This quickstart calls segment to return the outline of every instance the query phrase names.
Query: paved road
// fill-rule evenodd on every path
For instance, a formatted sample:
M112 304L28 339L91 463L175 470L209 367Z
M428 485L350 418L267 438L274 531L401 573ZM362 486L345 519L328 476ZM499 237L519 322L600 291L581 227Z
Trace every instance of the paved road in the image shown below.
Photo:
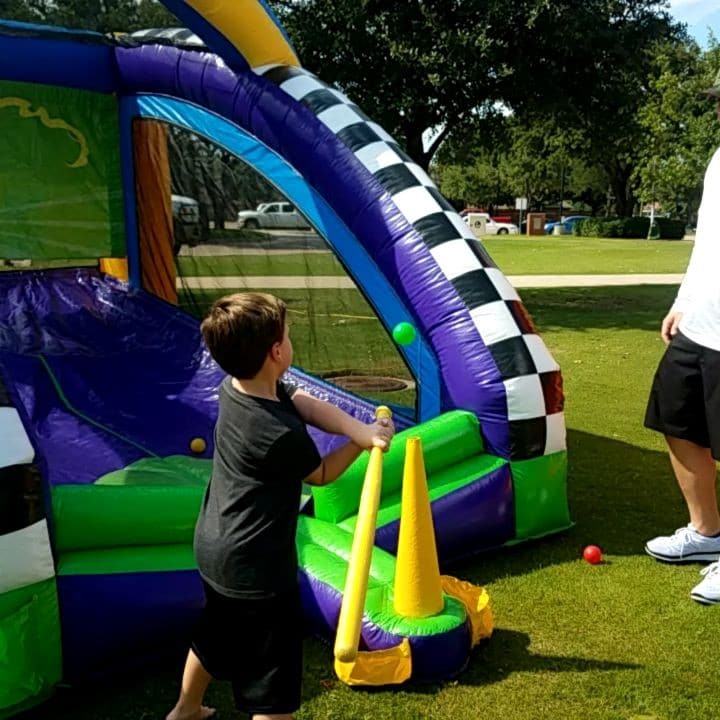
M178 278L177 286L192 289L230 289L253 288L280 289L351 289L357 287L348 276L324 276L278 275L274 276L211 276ZM651 285L680 284L683 274L632 274L630 275L536 275L508 276L508 280L516 288L582 287L637 285Z
M509 282L516 288L551 287L585 287L612 286L681 284L684 274L608 274L602 275L586 274L584 275L528 275L508 276Z

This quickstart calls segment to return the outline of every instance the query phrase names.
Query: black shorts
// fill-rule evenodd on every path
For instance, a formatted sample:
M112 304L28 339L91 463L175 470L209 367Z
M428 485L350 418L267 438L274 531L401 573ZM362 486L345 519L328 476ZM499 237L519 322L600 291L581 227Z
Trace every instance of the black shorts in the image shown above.
M298 590L267 599L238 599L222 595L205 583L206 604L195 632L192 648L206 671L216 679L230 681L238 710L250 714L291 714L300 707L302 676L302 620Z
M701 346L680 333L673 338L660 362L653 382L645 418L645 426L668 436L687 440L706 448L710 448L714 458L720 461L720 352Z

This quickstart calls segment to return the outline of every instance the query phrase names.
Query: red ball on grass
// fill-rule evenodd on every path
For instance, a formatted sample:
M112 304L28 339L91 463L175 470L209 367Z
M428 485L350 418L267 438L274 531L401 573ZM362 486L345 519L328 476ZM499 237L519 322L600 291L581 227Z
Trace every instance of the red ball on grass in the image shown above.
M598 564L602 562L602 550L598 546L594 545L589 545L584 548L583 553L583 557L585 561L593 565Z

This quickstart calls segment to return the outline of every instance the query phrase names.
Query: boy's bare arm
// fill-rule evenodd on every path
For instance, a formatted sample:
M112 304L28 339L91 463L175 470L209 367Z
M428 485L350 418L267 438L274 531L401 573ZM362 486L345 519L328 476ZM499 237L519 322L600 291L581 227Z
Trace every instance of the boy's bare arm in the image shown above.
M331 403L321 400L302 390L297 389L291 398L299 413L305 422L329 433L343 435L350 437L356 425L364 425Z
M302 390L297 390L292 397L294 405L305 422L329 433L347 436L362 449L376 446L386 450L395 431L392 419L383 419L371 424L366 424L356 419L332 404L319 399Z
M305 478L305 482L310 485L319 486L330 484L340 476L360 454L363 449L352 441L332 451L322 459L321 463L315 471Z

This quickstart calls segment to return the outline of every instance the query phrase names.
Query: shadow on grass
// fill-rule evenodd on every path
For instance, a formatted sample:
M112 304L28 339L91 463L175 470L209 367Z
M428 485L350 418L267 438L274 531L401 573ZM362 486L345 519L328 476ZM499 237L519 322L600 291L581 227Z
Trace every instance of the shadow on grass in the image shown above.
M107 676L72 687L62 686L56 689L54 696L44 703L22 714L15 716L16 720L162 720L175 704L179 692L186 651L138 666L129 660L126 672ZM327 689L327 681L322 678L334 678L332 664L326 660L327 650L317 645L313 638L305 642L306 667L303 689L303 704ZM250 718L236 710L230 682L212 681L205 697L205 704L217 709L217 718Z
M687 522L687 511L674 479L666 454L583 432L570 430L568 436L569 475L568 488L571 517L575 525L566 532L454 563L443 570L478 584L486 584L498 578L525 574L549 566L578 560L587 544L599 545L606 554L624 556L643 555L646 540L659 534L668 533Z
M639 669L640 665L632 663L625 663L578 657L567 657L538 654L530 651L531 637L525 633L510 629L497 628L489 641L482 643L473 653L468 667L460 679L461 685L485 685L503 680L513 673L518 672L556 673L561 672L590 672Z
M530 651L531 639L528 634L514 630L496 628L490 640L482 642L472 653L467 666L454 683L464 686L484 686L503 681L513 674L519 672L541 673L582 672L602 672L622 670L635 670L643 667L638 664L607 661L588 658L545 655ZM423 683L411 681L401 687L404 693L432 695L448 683L442 682L433 682ZM389 687L355 687L354 691L370 695L388 693ZM333 677L328 687L340 682Z
M642 285L638 286L525 289L519 292L541 333L558 329L571 329L581 331L590 331L596 329L614 329L631 328L658 332L662 318L674 300L677 293L677 285Z

